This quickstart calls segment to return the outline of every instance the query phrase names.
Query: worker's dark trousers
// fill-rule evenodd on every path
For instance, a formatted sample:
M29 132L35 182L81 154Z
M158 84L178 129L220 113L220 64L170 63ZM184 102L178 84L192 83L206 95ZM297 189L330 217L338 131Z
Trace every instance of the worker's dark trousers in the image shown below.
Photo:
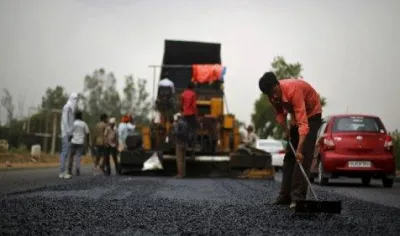
M308 187L307 182L304 177L299 167L296 163L295 155L288 144L287 147L287 151L284 157L283 166L283 175L280 193L278 198L289 199L293 201L305 200L307 193ZM302 163L306 173L309 175L310 168L314 153L314 150L318 131L321 125L321 113L313 116L308 119L309 127L309 132L304 143L303 147L303 151L304 159ZM298 126L291 126L290 130L291 142L296 151L299 139Z
M196 144L197 139L196 134L197 124L197 119L195 115L187 115L189 116L184 116L184 119L187 124L188 125L190 129L189 130L189 138L188 147L194 149Z
M106 150L106 147L103 145L96 145L96 154L95 163L95 167L99 167L101 159L102 158L104 158L106 153L105 154Z
M110 175L111 173L111 168L110 159L110 155L113 159L113 160L115 167L115 172L118 173L119 173L118 153L118 152L117 148L108 146L108 147L105 148L105 155L103 165L104 166L103 169L105 170L105 174Z

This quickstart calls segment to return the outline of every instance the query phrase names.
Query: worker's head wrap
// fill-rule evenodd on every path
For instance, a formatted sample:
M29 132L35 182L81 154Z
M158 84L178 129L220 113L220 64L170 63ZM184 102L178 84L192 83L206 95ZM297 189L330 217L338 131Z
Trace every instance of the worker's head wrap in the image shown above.
M181 113L178 113L174 114L174 121L176 121L181 117Z
M115 124L116 120L114 117L113 117L109 119L109 123L111 124Z
M133 116L132 115L128 115L128 122L133 122Z
M67 107L71 108L74 113L77 106L78 94L74 92L72 93L71 93L68 100L66 104Z
M267 95L269 96L272 94L273 90L274 87L280 83L273 72L267 72L260 78L259 83L259 87L262 93Z
M128 123L129 121L129 116L128 115L124 115L123 117L122 115L121 122L124 123Z

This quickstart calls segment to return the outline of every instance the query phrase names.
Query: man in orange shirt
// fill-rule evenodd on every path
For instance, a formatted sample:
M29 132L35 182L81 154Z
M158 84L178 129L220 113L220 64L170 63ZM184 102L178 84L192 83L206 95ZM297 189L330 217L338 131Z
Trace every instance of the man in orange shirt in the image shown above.
M281 189L275 204L290 204L291 209L296 206L296 201L305 200L308 188L307 183L298 165L296 165L296 160L302 163L307 175L309 172L313 157L315 144L318 131L321 125L321 121L322 109L319 95L312 86L303 80L299 79L286 79L278 80L273 72L268 72L263 75L259 81L259 87L262 92L267 95L275 111L277 121L284 128L286 139L288 139L296 149L296 153L292 152L289 145L286 154L284 158L283 173ZM292 121L289 129L287 123L287 114L290 112Z
M197 117L197 96L194 90L194 86L192 82L190 82L187 88L181 95L181 109L183 118L190 128L189 143L189 148L191 148L193 153L194 151L196 139Z

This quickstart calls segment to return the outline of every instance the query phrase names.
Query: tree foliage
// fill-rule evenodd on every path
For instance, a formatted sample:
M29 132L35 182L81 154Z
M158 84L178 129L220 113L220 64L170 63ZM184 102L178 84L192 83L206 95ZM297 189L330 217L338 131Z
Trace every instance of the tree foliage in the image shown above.
M260 97L255 101L254 106L254 111L251 117L252 123L254 124L255 132L262 138L266 138L272 136L275 138L282 138L282 128L277 124L272 106L266 96L260 93ZM301 73L303 69L301 64L299 62L293 63L287 63L283 57L276 57L271 64L272 70L275 74L279 80L289 78L297 78L301 77ZM322 106L326 106L326 98L321 97L321 102Z
M4 94L1 98L1 103L2 107L4 107L6 111L7 123L9 125L10 125L14 118L14 113L15 109L12 96L8 89L3 89Z
M390 135L392 138L393 139L394 153L396 160L396 168L399 169L400 169L400 132L396 129L395 131L390 133Z
M131 74L130 76L126 76L125 81L125 86L123 90L124 98L122 104L122 112L125 114L133 114L136 123L149 123L149 115L151 108L151 103L149 100L149 94L146 89L147 81L144 79L140 79L135 80Z
M47 89L44 96L42 96L42 100L41 107L43 109L62 109L68 99L68 95L64 88L61 86L57 85L54 89L52 88L47 88Z
M150 106L149 95L146 89L147 81L144 79L139 79L135 80L131 75L125 77L125 84L122 95L120 95L117 89L117 80L115 76L112 72L107 72L102 68L93 72L92 75L87 75L84 80L84 90L80 97L80 101L82 101L83 109L86 113L87 118L92 125L98 121L99 117L103 112L110 116L118 118L123 114L131 114L135 118L135 122L138 123L148 122L148 117L150 110Z
M125 114L131 114L134 118L135 123L140 124L149 123L149 115L151 108L151 103L149 100L149 94L146 89L147 81L141 78L137 79L130 75L125 77L125 83L121 95L117 88L117 79L113 72L108 72L101 67L83 78L84 89L78 96L79 100L78 107L83 110L84 116L84 120L88 123L89 127L93 127L98 121L101 114L105 112L108 116L118 118ZM14 119L14 101L9 91L5 88L1 97L1 106L6 112L9 125L8 130L13 134L7 134L8 139L12 136L16 139L22 135L25 135L28 130L30 134L41 133L52 133L52 127L53 115L51 111L54 109L61 110L66 103L70 92L79 92L77 91L66 91L64 87L60 85L53 88L47 88L37 109L30 108L29 117L25 119L18 120ZM57 133L60 134L59 124L57 126ZM60 115L58 115L58 123L60 120Z

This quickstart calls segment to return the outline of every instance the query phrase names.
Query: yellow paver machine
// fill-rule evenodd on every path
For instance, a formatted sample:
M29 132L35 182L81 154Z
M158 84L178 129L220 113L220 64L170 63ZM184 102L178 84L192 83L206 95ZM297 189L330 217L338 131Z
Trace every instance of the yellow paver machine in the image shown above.
M254 148L240 148L241 138L235 116L229 113L224 91L224 76L226 67L222 66L220 53L221 45L216 43L194 42L187 41L165 40L164 55L162 65L150 65L154 72L153 94L155 94L157 83L156 77L157 69L161 69L160 79L167 78L174 83L174 89L160 86L153 102L160 118L158 122L153 122L149 125L140 127L141 134L137 136L136 145L121 153L120 160L121 169L124 170L141 167L148 158L156 153L162 163L163 171L172 170L176 167L175 146L171 137L171 133L173 126L173 115L180 111L180 96L191 80L194 84L197 96L198 126L196 133L197 143L193 150L186 155L187 175L199 176L204 175L211 176L225 174L231 177L273 179L275 171L271 165L271 154ZM169 93L171 96L162 96ZM166 89L163 94L162 89Z

